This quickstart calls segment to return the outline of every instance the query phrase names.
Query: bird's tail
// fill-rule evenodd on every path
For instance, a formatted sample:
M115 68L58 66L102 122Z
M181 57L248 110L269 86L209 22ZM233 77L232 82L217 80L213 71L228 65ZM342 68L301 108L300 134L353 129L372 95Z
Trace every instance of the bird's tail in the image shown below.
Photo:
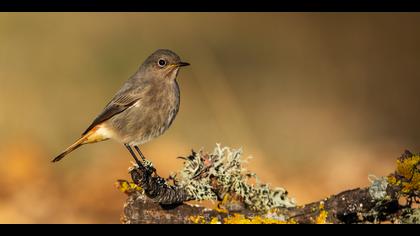
M85 138L83 135L80 139L79 139L74 143L66 149L60 154L51 161L53 162L57 162L61 160L63 158L68 154L78 148L84 144Z
M92 129L87 133L80 138L51 161L54 162L58 162L68 154L81 146L85 144L97 142L102 141L108 139L108 137L104 137L104 135L100 132L96 132L97 130L101 128L102 127L96 127Z

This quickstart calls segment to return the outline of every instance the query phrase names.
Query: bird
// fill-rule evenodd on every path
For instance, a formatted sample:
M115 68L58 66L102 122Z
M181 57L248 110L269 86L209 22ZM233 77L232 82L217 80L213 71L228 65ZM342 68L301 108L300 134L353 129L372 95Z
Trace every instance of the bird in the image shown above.
M132 148L134 148L144 162L146 159L140 150L140 146L163 134L172 124L179 110L180 102L180 91L178 83L176 79L181 67L189 66L189 62L183 62L179 56L174 52L168 49L158 49L149 56L145 60L135 73L127 80L124 83L111 100L76 141L52 160L52 162L57 162L70 153L83 145L95 143L111 139L123 144L139 166L141 163Z

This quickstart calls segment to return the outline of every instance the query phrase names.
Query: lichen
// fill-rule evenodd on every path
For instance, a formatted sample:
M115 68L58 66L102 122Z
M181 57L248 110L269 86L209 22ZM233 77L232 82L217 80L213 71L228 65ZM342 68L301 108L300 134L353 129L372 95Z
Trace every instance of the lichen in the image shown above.
M230 199L228 194L226 194L223 198L223 200L219 202L219 205L218 203L216 208L213 209L220 213L227 213L229 212L227 208L226 210L226 207L225 207L227 203Z
M324 203L322 202L320 202L319 209L319 213L315 220L315 223L318 224L324 224L328 223L327 221L328 213L325 209L324 207Z
M197 152L193 152L190 156L186 158L182 170L170 176L176 186L184 188L195 200L222 200L227 194L234 196L239 197L244 204L246 208L257 211L267 211L273 208L282 207L295 207L295 201L287 196L287 191L282 188L272 188L267 184L261 183L256 175L250 172L242 165L249 160L242 159L242 149L232 149L228 147L222 147L218 143L212 154L204 154L203 151ZM254 180L255 184L249 183Z
M397 160L397 167L396 172L388 177L388 182L393 185L401 187L401 193L409 197L414 196L418 196L420 191L420 155L414 155L407 151L406 154Z
M283 221L275 219L262 217L263 216L258 216L250 217L248 218L241 214L233 214L233 215L223 219L224 224L296 224L296 221L292 220L288 221Z
M402 218L401 223L408 224L420 224L420 208L412 209L408 208Z
M127 194L134 193L132 192L142 191L142 188L135 184L136 183L125 181L127 180L117 180L117 182L115 184L116 188L121 192Z
M202 216L190 216L189 219L192 223L197 224L205 224L206 222L205 218Z
M297 222L293 219L287 220L281 220L274 218L269 217L268 215L247 216L238 213L234 213L234 214L228 216L224 218L220 219L217 217L212 217L211 219L207 219L203 216L200 215L196 216L190 216L189 219L191 223L198 224L297 224Z
M373 199L378 201L383 199L385 198L387 193L386 191L388 184L387 178L383 177L381 177L379 178L373 175L369 175L369 181L371 182L371 186L369 188L369 193L372 198Z
M213 217L210 222L210 224L221 224L221 223L217 217Z

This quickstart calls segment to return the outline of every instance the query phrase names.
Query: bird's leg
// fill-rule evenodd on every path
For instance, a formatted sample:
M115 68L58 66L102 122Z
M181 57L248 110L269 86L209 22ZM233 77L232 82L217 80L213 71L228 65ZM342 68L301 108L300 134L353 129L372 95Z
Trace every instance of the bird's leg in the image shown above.
M134 147L142 159L142 161L146 161L146 159L144 155L142 153L140 149L136 144Z
M135 162L138 164L136 165L143 166L143 165L138 159L131 147L127 144L124 144L124 145L128 150L132 156L135 160Z
M142 159L144 163L146 163L150 162L151 161L147 161L145 157L142 153L140 149L137 145L134 145L134 147ZM157 175L156 170L152 165L148 165L146 164L146 168L150 168L152 172L156 175Z

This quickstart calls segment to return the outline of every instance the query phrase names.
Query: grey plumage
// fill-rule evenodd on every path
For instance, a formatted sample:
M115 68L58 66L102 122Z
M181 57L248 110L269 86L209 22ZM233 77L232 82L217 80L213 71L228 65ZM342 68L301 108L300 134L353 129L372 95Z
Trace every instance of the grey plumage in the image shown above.
M159 79L150 79L134 89L130 90L128 98L124 97L122 106L128 107L124 111L114 115L104 123L110 126L113 131L118 135L121 142L133 145L140 145L162 134L171 124L178 112L180 97L178 84L175 80L171 81L159 81ZM122 100L117 100L118 103ZM115 104L114 100L112 103Z
M181 61L180 57L172 51L165 49L159 49L147 58L134 75L127 80L113 98L85 131L80 139L53 160L54 162L59 160L67 154L82 145L88 143L92 143L109 139L114 139L129 146L137 146L145 143L163 134L171 125L178 112L180 103L180 93L178 84L176 78L180 67L185 66L190 64Z

